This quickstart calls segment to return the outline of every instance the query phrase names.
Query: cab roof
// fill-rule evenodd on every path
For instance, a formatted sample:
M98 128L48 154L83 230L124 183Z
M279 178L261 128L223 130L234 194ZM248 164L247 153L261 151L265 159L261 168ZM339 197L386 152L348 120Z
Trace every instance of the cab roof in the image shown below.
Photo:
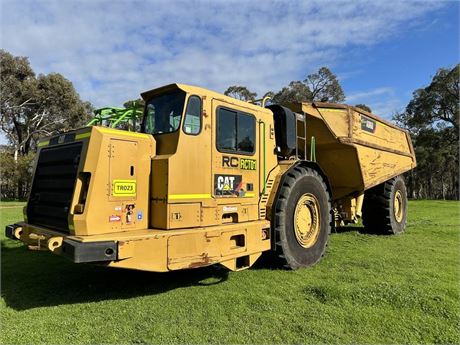
M184 84L176 83L167 85L146 91L141 93L141 97L146 101L156 95L165 93L171 91L177 90L181 90L187 93L211 98L223 101L227 103L234 104L238 106L248 108L260 112L271 112L267 109L255 104L240 100L234 98L211 90L200 87Z

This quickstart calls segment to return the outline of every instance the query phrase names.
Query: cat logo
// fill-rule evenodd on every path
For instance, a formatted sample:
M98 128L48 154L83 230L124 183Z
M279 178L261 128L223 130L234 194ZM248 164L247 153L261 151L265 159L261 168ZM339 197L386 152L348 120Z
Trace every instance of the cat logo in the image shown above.
M217 181L217 188L220 190L224 191L228 191L233 190L233 188L235 177L229 176L219 176Z
M222 196L228 196L239 195L239 193L242 188L242 175L214 175L214 185L215 195Z

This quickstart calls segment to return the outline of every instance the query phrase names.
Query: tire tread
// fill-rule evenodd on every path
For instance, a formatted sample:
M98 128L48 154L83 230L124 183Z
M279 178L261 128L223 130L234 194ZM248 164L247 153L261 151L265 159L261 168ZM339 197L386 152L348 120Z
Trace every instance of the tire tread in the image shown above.
M397 181L402 177L398 176L385 182L366 191L365 194L362 214L362 221L366 231L370 233L389 234L395 234L397 233L393 227L392 222L392 217L391 196Z
M278 259L281 263L283 267L290 269L295 269L300 268L287 258L290 253L285 253L286 243L282 240L281 231L283 231L284 222L278 221L281 219L286 219L287 201L288 198L296 181L297 180L305 176L312 176L318 179L328 196L328 205L329 209L327 222L328 226L328 237L333 226L333 215L331 195L324 180L320 174L313 169L301 166L296 166L289 172L287 174L281 188L275 210L275 225L274 229L275 239L275 252ZM327 241L317 261L310 264L312 265L320 261L323 256L328 245L328 241ZM281 199L285 202L280 202Z

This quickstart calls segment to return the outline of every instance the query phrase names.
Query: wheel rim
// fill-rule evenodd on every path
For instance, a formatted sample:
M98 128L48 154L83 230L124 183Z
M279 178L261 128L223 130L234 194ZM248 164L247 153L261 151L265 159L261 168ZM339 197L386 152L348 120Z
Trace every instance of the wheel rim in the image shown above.
M294 214L294 230L297 241L302 247L307 248L311 247L316 243L320 230L320 222L319 203L314 195L307 193L300 197L297 203Z
M403 218L404 209L403 208L403 197L401 191L397 190L395 193L394 198L394 215L397 222L401 222Z

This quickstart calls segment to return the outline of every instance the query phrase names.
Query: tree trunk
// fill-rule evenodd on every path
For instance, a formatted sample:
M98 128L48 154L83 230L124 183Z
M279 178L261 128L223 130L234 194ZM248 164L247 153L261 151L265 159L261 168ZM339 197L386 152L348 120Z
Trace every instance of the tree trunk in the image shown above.
M16 199L20 199L22 198L23 190L23 183L22 179L18 179L17 190L17 194L15 198Z
M441 175L441 183L442 195L442 199L445 200L446 200L446 186L445 182L444 177L445 176Z

